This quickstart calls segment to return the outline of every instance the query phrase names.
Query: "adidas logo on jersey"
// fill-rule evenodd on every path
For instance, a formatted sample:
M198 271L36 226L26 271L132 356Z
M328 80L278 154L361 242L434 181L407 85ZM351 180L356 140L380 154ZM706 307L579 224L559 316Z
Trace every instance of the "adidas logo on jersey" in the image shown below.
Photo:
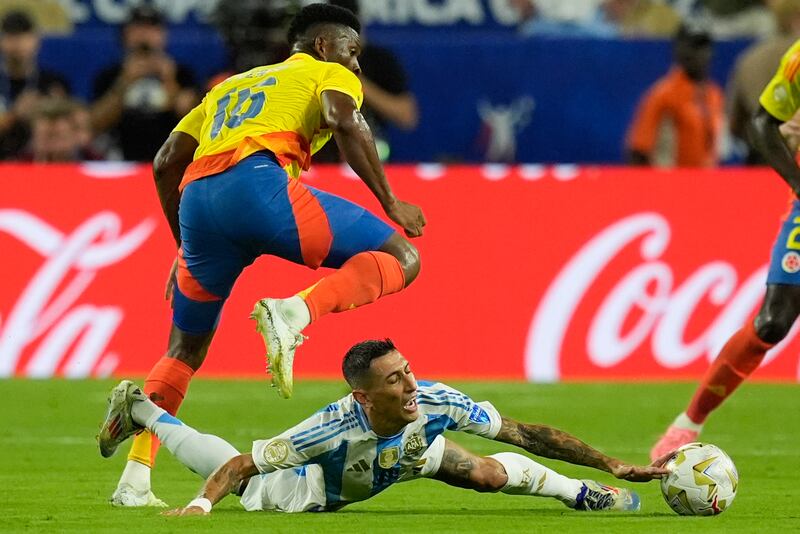
M364 459L362 459L358 462L348 467L345 471L352 472L356 472L361 473L370 470L370 467Z

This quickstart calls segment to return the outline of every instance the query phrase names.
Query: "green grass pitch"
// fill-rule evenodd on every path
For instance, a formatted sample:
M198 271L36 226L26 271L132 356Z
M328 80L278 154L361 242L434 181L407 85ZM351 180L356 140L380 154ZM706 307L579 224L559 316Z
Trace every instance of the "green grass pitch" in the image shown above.
M214 529L218 532L259 530L290 533L323 532L640 532L786 532L800 529L800 479L798 385L746 384L709 422L703 440L722 446L736 462L741 478L739 493L731 508L719 517L684 518L674 515L663 501L657 483L635 484L643 499L642 511L637 514L592 514L573 512L552 500L498 494L484 495L425 480L395 485L375 498L330 514L246 513L232 496L221 502L209 518L165 518L152 509L119 510L106 503L126 458L122 450L110 461L100 458L94 439L111 381L5 381L0 381L0 485L0 532L65 531L178 532ZM645 462L650 444L692 392L692 384L578 384L470 383L452 383L477 400L489 399L504 415L526 421L550 424L570 432L610 454L635 462ZM262 381L225 381L195 380L180 416L190 425L226 438L241 450L248 450L252 438L272 436L347 392L338 382L298 382L293 400L283 401ZM171 505L185 505L202 483L163 450L154 477L154 492ZM477 452L489 454L510 448L481 438L450 433L451 437ZM600 472L546 460L542 462L567 475L610 482L614 479Z

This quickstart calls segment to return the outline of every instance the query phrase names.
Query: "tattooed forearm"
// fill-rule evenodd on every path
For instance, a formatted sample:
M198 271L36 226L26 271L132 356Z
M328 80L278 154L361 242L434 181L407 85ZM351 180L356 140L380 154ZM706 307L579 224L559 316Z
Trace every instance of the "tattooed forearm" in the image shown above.
M449 472L455 474L468 476L474 466L472 460L457 450L450 449L445 451L440 469L444 469Z
M476 466L473 456L459 447L449 443L444 452L439 469L434 477L435 478L454 486L466 488L472 488L474 484L471 477Z
M218 502L227 495L235 491L243 479L254 475L257 471L250 455L241 455L233 458L218 468L207 480L203 487L199 496L207 498L214 504Z
M520 423L503 417L501 428L495 439L500 441L518 446L536 455L560 460L579 465L587 466L610 472L612 459L573 436L567 433L549 426Z

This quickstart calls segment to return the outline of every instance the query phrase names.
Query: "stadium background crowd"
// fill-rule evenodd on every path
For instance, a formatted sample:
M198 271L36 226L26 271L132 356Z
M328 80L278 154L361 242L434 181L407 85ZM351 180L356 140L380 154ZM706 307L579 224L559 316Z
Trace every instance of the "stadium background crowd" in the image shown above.
M454 148L443 119L436 111L441 93L419 89L432 81L430 68L415 60L423 49L403 46L406 37L375 20L375 9L360 9L367 26L363 64L367 115L385 160L532 162L537 161L599 162L712 167L724 163L759 163L744 143L746 118L755 110L758 94L773 73L783 52L800 34L800 0L572 0L508 0L501 11L510 17L505 23L481 32L455 32L452 43L422 38L422 48L459 48L468 57L480 56L464 46L480 46L499 36L506 47L484 46L510 73L500 86L464 94L463 102L479 124L469 138ZM0 2L2 70L0 74L0 157L5 160L51 162L98 160L149 161L176 122L197 103L208 88L231 73L279 61L287 55L284 27L298 0L221 0L206 3L206 17L191 31L172 35L173 26L155 2L130 3L118 25L102 28L74 22L77 3L70 0L13 1ZM591 72L588 86L564 95L558 77L564 77L568 88L597 48L607 56L609 70L623 67L630 95L620 94L613 116L597 114L609 89ZM600 125L607 148L593 151L577 148L575 125L552 119L552 107L564 108L591 131ZM655 65L625 61L616 66L613 54L622 46L659 58ZM567 101L555 107L535 92L548 85ZM335 146L318 156L317 163L339 160ZM491 94L504 91L507 105L490 105ZM338 4L358 11L357 0L332 0ZM75 44L94 39L97 54ZM443 99L459 101L460 95L445 94ZM559 73L541 69L555 64ZM453 116L452 122L458 123L470 120Z

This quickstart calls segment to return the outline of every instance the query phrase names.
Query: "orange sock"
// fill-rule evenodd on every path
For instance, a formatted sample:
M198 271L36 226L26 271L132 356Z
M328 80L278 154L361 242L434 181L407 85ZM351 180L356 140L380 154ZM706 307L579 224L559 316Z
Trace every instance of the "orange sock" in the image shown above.
M758 368L766 353L773 345L763 341L757 336L753 322L749 323L733 335L725 345L706 373L686 412L689 419L698 424L702 424L711 412L715 409L751 374Z
M312 322L329 312L341 312L373 302L383 296L398 292L405 286L404 273L398 260L392 255L382 252L364 252L355 255L334 273L320 280L308 293L304 298L309 309Z
M160 406L172 415L176 414L187 392L194 370L186 364L174 358L163 356L154 366L145 380L144 391L156 405ZM133 460L146 465L153 466L160 443L158 439L148 431L144 431L136 436L127 460Z

